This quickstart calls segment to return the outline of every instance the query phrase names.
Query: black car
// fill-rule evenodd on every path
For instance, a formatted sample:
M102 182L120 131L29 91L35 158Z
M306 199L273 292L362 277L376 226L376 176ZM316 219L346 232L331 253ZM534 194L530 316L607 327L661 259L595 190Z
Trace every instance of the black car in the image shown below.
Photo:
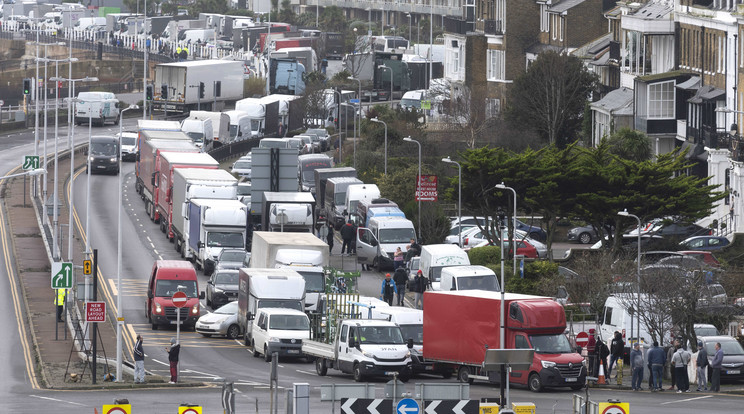
M107 136L95 136L90 138L90 148L88 153L89 161L90 174L101 172L104 173L110 173L119 174L119 155L120 157L119 141L117 137Z
M699 337L698 340L702 341L708 356L709 361L712 361L716 353L715 344L720 343L724 354L721 372L721 382L727 381L744 379L744 350L740 344L733 337L725 336L708 336L706 337ZM712 370L709 365L708 374L708 378L711 379Z
M214 271L207 283L206 292L206 297L207 305L216 309L231 301L237 300L238 296L239 278L239 271L234 269L222 270L219 269Z

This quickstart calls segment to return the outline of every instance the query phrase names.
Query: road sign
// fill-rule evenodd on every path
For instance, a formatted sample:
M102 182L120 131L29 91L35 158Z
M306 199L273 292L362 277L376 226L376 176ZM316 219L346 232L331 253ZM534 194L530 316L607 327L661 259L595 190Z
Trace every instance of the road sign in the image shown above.
M360 103L360 99L350 99L349 102L353 104L356 104Z
M479 400L434 400L432 401L425 401L425 405L424 414L441 414L445 413L460 414L479 414Z
M84 260L83 263L83 271L84 275L91 275L92 273L92 261L90 260Z
M583 348L588 344L589 340L589 336L587 332L581 331L583 332L578 333L576 337L576 343L577 345L582 347Z
M178 291L173 294L172 299L173 304L178 308L181 308L185 306L188 299L186 294L184 292Z
M106 302L85 302L85 322L105 322L106 318Z
M426 110L430 110L431 108L431 101L429 100L425 100L421 101L421 109Z
M409 398L404 398L406 399L401 399L396 407L396 414L417 414L421 411L417 401L413 399Z
M131 404L119 404L117 405L102 405L102 414L131 414Z
M415 194L415 201L438 201L437 182L437 175L420 175L417 181L417 186Z
M68 289L72 288L73 274L73 264L70 262L52 262L51 283L51 289Z
M25 156L24 157L23 164L22 168L25 170L29 170L38 169L40 161L39 160L39 156L37 155L27 155Z
M630 412L629 407L629 403L604 403L600 402L598 405L598 409L600 414L629 414Z
M178 414L202 414L202 407L200 406L179 406L178 409Z
M341 399L341 413L346 414L392 414L392 400L378 399L369 399L350 398L346 399Z

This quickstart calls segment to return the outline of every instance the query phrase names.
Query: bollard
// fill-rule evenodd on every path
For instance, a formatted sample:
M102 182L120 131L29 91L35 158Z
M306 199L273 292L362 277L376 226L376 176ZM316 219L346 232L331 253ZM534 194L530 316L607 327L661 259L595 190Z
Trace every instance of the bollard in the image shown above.
M617 381L617 385L622 385L623 381L623 358L619 358L617 361L616 376Z

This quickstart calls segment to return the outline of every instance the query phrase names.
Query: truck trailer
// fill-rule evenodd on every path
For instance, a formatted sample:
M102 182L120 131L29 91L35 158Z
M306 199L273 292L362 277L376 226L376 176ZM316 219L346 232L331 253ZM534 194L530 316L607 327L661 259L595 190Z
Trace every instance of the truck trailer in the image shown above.
M221 60L201 60L158 64L155 67L154 94L153 105L155 109L186 113L200 105L204 108L219 110L219 106L212 109L213 103L220 104L227 102L234 102L243 98L244 85L243 80L243 63L239 61Z

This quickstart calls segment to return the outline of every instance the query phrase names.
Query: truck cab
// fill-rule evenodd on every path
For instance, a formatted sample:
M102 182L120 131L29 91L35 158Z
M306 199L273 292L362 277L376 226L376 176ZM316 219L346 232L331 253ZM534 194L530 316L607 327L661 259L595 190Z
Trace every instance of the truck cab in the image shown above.
M469 256L459 246L447 244L436 244L434 245L426 245L422 247L419 264L419 268L428 279L432 290L436 291L441 290L441 282L442 270L449 266L453 266L470 265Z
M344 215L350 219L354 218L357 211L357 206L360 200L365 200L380 199L380 191L377 185L373 184L352 184L347 186L346 191L346 195L344 205Z
M416 233L412 222L404 218L390 216L385 217L373 218L369 221L369 227L360 227L357 232L357 239L356 243L357 253L357 259L360 264L377 267L377 269L393 267L394 255L395 251L399 246L403 251L409 243L411 239L416 239Z
M325 191L323 208L325 212L325 217L332 222L336 230L339 230L342 225L346 223L345 205L347 190L350 185L363 184L361 180L355 177L333 177L327 179L324 191Z

